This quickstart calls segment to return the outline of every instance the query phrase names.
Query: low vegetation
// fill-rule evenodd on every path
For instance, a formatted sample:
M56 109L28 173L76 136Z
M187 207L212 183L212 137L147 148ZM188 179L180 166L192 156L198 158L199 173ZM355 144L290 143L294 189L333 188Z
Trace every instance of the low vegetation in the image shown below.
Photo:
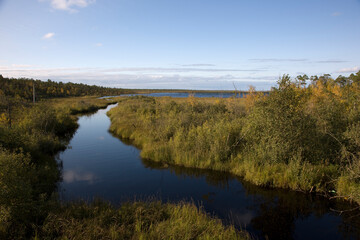
M122 204L120 208L114 208L111 205L101 201L95 201L89 205L84 203L71 204L63 206L53 213L49 214L38 234L41 239L144 239L250 239L248 235L235 229L234 227L224 227L220 220L208 216L203 210L199 209L194 205L186 203L170 204L171 203L163 204L159 202L142 202L126 203Z
M142 149L141 153L144 158L163 163L230 172L258 185L287 188L309 192L315 191L360 202L360 73L334 79L327 75L311 78L311 83L306 85L307 75L299 76L292 81L286 74L268 96L251 90L246 98L212 99L199 99L191 97L184 99L137 97L120 98L119 105L108 113L112 121L111 131L118 136L130 139ZM142 239L184 239L207 239L211 238L226 239L249 238L246 234L231 227L225 227L217 220L190 204L164 204L157 202L137 202L124 204L119 209L100 201L91 204L79 203L60 204L56 196L56 184L60 177L60 169L53 155L64 148L77 127L76 114L91 112L114 102L93 97L52 99L34 104L17 94L8 95L1 90L0 95L0 239L42 238L47 239L96 239L100 238L121 239L127 238Z
M248 239L247 235L231 227L224 227L221 221L206 214L200 209L191 204L163 204L159 202L138 202L123 204L120 208L116 208L104 202L98 201L91 204L81 203L71 203L63 205L58 201L56 186L61 177L61 168L54 157L57 152L66 148L68 141L77 128L77 114L91 113L116 101L87 97L51 99L34 104L22 98L0 94L0 239L211 239Z
M252 90L245 99L198 99L191 97L185 99L138 97L120 99L119 106L108 112L112 122L110 130L118 136L133 140L134 144L142 148L141 156L156 161L190 167L207 168L234 173L258 185L287 188L309 192L315 191L330 195L334 194L360 203L360 72L347 77L340 76L335 80L329 75L308 77L304 75L293 80L285 74L267 97Z
M2 109L0 116L0 239L19 239L33 235L36 226L41 225L46 217L58 204L56 197L56 185L60 178L60 169L53 155L66 148L66 144L78 126L76 117L73 113L92 111L97 108L105 107L112 102L93 98L75 98L63 100L53 99L49 101L32 104L19 98L13 98L6 96L0 96Z

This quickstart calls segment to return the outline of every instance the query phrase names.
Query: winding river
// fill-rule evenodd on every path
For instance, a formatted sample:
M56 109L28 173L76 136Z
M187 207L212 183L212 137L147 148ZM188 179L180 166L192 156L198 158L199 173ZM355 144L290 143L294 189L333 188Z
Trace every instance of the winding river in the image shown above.
M209 213L221 218L224 222L233 224L240 228L245 229L258 239L360 239L360 220L358 216L359 212L347 211L340 214L336 210L347 210L354 207L348 203L337 200L329 200L319 196L290 191L257 187L233 176L218 172L161 165L140 159L140 150L125 141L121 141L108 132L110 121L106 114L107 111L116 106L112 105L91 115L80 117L78 121L80 126L70 142L70 147L58 156L62 166L62 180L59 184L59 190L62 201L66 201L82 199L90 201L96 198L101 198L109 201L118 206L122 201L143 200L158 200L174 202L183 201L189 201L201 206Z

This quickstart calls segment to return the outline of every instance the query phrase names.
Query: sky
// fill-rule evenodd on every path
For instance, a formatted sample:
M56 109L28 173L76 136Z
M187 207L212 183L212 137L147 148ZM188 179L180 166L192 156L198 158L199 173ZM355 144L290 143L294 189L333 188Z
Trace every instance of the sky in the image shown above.
M0 0L0 73L5 77L24 77L47 80L126 88L178 89L247 90L251 84L258 90L267 90L276 85L277 80L285 73L293 77L301 74L314 75L330 74L334 77L341 75L347 76L360 70L360 0L164 0Z

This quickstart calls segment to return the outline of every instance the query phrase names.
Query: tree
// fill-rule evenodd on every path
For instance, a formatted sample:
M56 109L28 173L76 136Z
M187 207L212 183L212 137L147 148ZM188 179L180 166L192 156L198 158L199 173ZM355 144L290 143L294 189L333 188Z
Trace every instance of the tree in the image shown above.
M335 82L340 86L343 87L348 84L349 84L349 79L341 75L340 75L336 78Z
M305 74L303 75L299 75L296 77L296 81L299 86L306 87L307 82L309 79L309 77Z
M316 84L319 79L317 75L313 75L315 76L311 76L310 79L312 85L316 85Z

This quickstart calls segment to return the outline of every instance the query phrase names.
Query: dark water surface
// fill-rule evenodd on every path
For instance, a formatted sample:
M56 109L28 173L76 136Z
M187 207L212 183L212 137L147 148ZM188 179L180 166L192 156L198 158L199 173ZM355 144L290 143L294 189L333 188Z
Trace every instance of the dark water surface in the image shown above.
M124 201L137 199L144 200L151 198L174 202L182 200L191 201L197 204L202 204L205 210L223 219L225 223L231 223L250 232L258 239L360 239L360 221L358 216L359 212L345 212L340 215L329 209L344 210L355 207L346 203L334 200L328 200L319 196L305 194L291 191L268 189L258 187L240 180L233 176L219 172L167 166L143 160L139 156L140 150L113 136L108 132L110 121L106 113L113 105L92 115L80 117L78 122L80 126L70 143L70 148L58 155L63 165L63 181L59 184L61 197L63 201L82 199L90 201L97 197L108 200L117 205Z

